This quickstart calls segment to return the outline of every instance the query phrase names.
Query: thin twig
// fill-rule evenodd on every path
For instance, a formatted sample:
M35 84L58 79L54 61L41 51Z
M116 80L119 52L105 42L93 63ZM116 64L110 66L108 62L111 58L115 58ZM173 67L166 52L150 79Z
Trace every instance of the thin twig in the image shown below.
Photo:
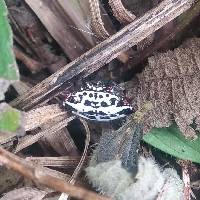
M78 165L77 166L72 175L69 181L69 183L73 184L74 185L76 181L76 179L78 175L79 174L82 167L86 158L89 145L90 139L90 132L87 122L84 120L80 119L80 120L84 127L86 132L86 136L85 145L84 151ZM64 193L62 193L59 199L59 200L68 198L68 195Z
M86 134L85 147L81 158L78 165L77 166L73 173L69 182L73 184L75 183L75 179L76 179L83 165L86 158L89 145L90 141L90 132L87 122L84 120L80 119L80 120L84 127L86 132Z
M191 188L190 181L190 175L189 171L191 170L189 170L191 166L191 162L189 161L182 160L178 160L177 162L182 168L182 177L184 185L183 194L183 200L191 200L191 194L196 200L196 197L195 197Z
M109 200L111 199L96 194L96 193L87 190L80 187L77 187L70 184L58 178L51 176L46 173L38 166L39 167L34 167L28 163L24 160L0 147L0 163L4 164L6 167L17 172L26 177L38 183L53 189L57 191L68 193L70 196L78 199L87 200Z

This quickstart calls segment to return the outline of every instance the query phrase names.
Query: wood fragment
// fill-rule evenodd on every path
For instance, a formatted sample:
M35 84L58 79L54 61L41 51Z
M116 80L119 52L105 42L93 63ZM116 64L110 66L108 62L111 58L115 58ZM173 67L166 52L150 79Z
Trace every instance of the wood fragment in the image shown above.
M68 181L70 180L71 176L71 175L63 173L57 170L51 169L47 167L44 167L40 165L35 165L32 161L31 165L35 167L39 167L37 166L41 167L41 170L46 171L44 172L51 176L56 177L63 180L67 182Z
M46 131L44 130L49 130L49 127L52 127L52 124L56 124L61 120L69 117L67 112L64 112L58 105L52 104L54 105L46 105L48 106L39 107L28 112L24 113L25 118L24 122L25 130L28 131L33 130L39 128L41 129L40 133ZM20 138L19 147L22 143L23 148L27 147L32 144L34 144L31 142L38 142L33 138L37 138L39 142L40 140L41 147L46 146L50 146L60 155L67 155L68 153L71 155L77 155L78 151L67 129L65 127L61 129L53 132L51 133L53 134L46 134L41 137L32 136L27 136L24 138ZM14 86L20 94L23 94L28 91L29 87L25 85L25 89L24 87L24 83L20 82L15 82Z
M40 165L48 167L58 167L68 169L75 168L78 164L81 158L81 156L69 156L51 157L34 157L30 156L32 157L26 157L26 159L28 162L32 162L38 165ZM86 157L86 161L85 159L84 163L85 165L88 160L89 162L89 157Z
M0 162L8 168L15 171L32 180L39 183L44 185L57 191L64 192L68 193L71 197L74 197L78 199L87 200L108 200L110 199L99 195L95 193L79 187L74 186L60 179L47 174L44 170L38 166L39 167L35 167L27 163L25 160L21 159L17 156L7 151L2 148L0 148Z
M163 26L167 23L175 18L191 7L194 1L192 0L163 0L158 6L147 13L142 17L137 19L133 22L125 27L120 31L90 50L74 61L67 65L31 89L28 93L21 96L16 99L12 104L12 105L24 110L28 110L38 104L58 94L62 90L67 88L70 86L70 82L84 77L88 76L101 67L108 63L115 58L122 52L133 46Z
M44 134L46 135L38 140L40 141L38 141L44 150L45 152L47 147L53 148L53 150L59 154L59 155L64 156L68 155L73 156L79 155L80 153L75 144L66 126L69 125L67 123L65 127L51 134ZM42 126L41 131L43 131L47 129L52 126L52 123L54 124L58 123L55 120L54 122L50 121L46 123L46 124Z
M29 135L23 138L17 146L15 152L16 153L27 147L36 142L46 135L47 134L53 134L61 129L66 126L67 126L68 123L76 117L71 117L66 119L66 118L65 114L63 117L62 115L63 119L59 119L59 122L55 124L51 127L48 128L50 129L46 129L40 132L35 135L31 136Z
M14 88L19 95L22 95L25 94L29 89L30 91L31 85L26 82L21 81L17 81L13 83L12 86L13 88L14 86Z
M77 30L70 28L67 27L67 25L72 25L73 27L73 23L71 19L67 17L66 16L63 12L63 10L56 1L41 0L35 1L29 0L25 0L25 1L35 13L48 31L51 35L58 43L63 50L66 55L72 60L73 60L91 48L91 45L82 38L78 37Z
M28 131L35 129L43 124L56 117L58 117L62 115L65 115L67 119L67 112L62 111L59 107L59 106L55 104L53 105L49 105L41 107L31 110L30 111L25 113L25 130Z

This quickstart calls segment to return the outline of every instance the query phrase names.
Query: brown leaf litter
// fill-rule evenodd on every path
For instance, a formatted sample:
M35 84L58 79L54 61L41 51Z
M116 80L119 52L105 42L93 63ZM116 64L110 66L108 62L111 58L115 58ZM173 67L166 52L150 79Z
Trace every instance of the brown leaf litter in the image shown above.
M147 132L154 127L167 127L171 125L174 119L183 134L187 137L192 138L196 137L195 129L190 126L194 122L196 126L196 130L200 130L200 92L199 88L200 84L200 39L194 38L187 41L180 47L165 53L160 53L148 58L148 65L142 73L138 75L137 89L132 87L136 85L135 80L129 82L126 86L128 92L128 96L133 99L133 100L139 109L145 102L150 101L153 103L153 108L144 119L144 131Z

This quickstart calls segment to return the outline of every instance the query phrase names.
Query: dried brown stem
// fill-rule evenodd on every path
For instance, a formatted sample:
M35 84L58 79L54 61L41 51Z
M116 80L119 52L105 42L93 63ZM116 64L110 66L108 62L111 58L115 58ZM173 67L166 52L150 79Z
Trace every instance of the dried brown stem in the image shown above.
M183 194L183 200L191 200L191 194L193 194L192 190L191 189L190 182L190 178L189 169L191 166L191 162L189 161L181 160L176 161L178 162L178 163L182 168L182 176L184 185Z
M32 180L57 191L64 192L68 193L71 196L78 199L87 200L109 200L109 198L104 197L100 196L95 193L79 187L74 186L58 178L49 175L42 170L40 170L40 167L34 167L31 165L26 162L28 161L23 160L17 156L7 151L2 148L0 148L0 163L4 164L6 167L17 172L26 177Z
M103 39L107 39L110 35L105 28L103 21L101 17L100 9L99 0L89 0L90 11L91 15L91 22L92 28L96 35L103 40ZM129 56L124 52L121 53L121 54L117 56L117 59L123 63L127 63L129 59Z
M71 175L70 183L74 184L76 180L75 180L77 177L83 165L86 158L87 153L89 145L90 139L90 131L86 121L81 119L80 121L81 121L84 127L86 132L86 136L85 145L84 151L80 160L79 163L74 171L72 177Z
M56 95L65 88L65 89L69 87L71 82L76 80L80 78L84 78L88 76L98 69L118 56L121 52L125 51L139 42L178 16L191 7L193 0L164 0L155 8L150 11L140 18L135 20L120 31L98 45L61 69L34 87L27 93L17 98L12 104L13 105L22 109L27 110L42 102L46 101Z
M109 5L111 6L113 13L113 14L117 19L120 23L125 24L131 23L131 22L135 20L136 16L126 9L123 5L121 1L122 0L109 0Z
M104 27L104 25L103 21L101 17L100 9L99 0L89 0L90 11L91 19L91 23L93 31L97 34L98 37L103 39L107 39L110 35Z
M39 165L46 166L54 167L65 168L75 168L78 164L80 162L81 156L69 156L51 157L34 157L30 156L32 157L26 157L26 159L29 163L29 161ZM85 166L88 160L89 162L90 157L86 157L85 162L84 160L84 164Z

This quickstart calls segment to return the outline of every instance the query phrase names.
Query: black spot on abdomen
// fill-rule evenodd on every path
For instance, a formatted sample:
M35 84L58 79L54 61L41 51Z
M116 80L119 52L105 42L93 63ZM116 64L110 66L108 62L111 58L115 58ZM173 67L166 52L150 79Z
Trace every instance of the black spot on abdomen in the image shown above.
M120 107L124 106L124 102L121 100L117 103L116 107Z
M75 103L75 100L73 96L71 96L66 100L71 103Z
M97 98L97 93L94 93L94 96L96 100Z
M93 111L88 111L87 114L90 115L95 115L95 112Z
M87 106L91 106L91 102L87 100L85 100L84 105Z
M110 117L108 116L100 116L100 119L108 119L109 121Z
M110 99L111 105L115 105L115 103L117 99L116 98L112 98Z
M111 114L110 117L117 117L119 115L113 114Z
M102 101L101 104L102 107L108 107L108 104L106 102Z
M133 113L133 110L129 108L125 108L127 109L124 109L121 111L116 114L123 115L128 115Z
M99 111L99 115L106 116L104 115L108 115L107 114L101 111Z
M96 117L92 115L87 115L88 118L92 120L96 120Z

